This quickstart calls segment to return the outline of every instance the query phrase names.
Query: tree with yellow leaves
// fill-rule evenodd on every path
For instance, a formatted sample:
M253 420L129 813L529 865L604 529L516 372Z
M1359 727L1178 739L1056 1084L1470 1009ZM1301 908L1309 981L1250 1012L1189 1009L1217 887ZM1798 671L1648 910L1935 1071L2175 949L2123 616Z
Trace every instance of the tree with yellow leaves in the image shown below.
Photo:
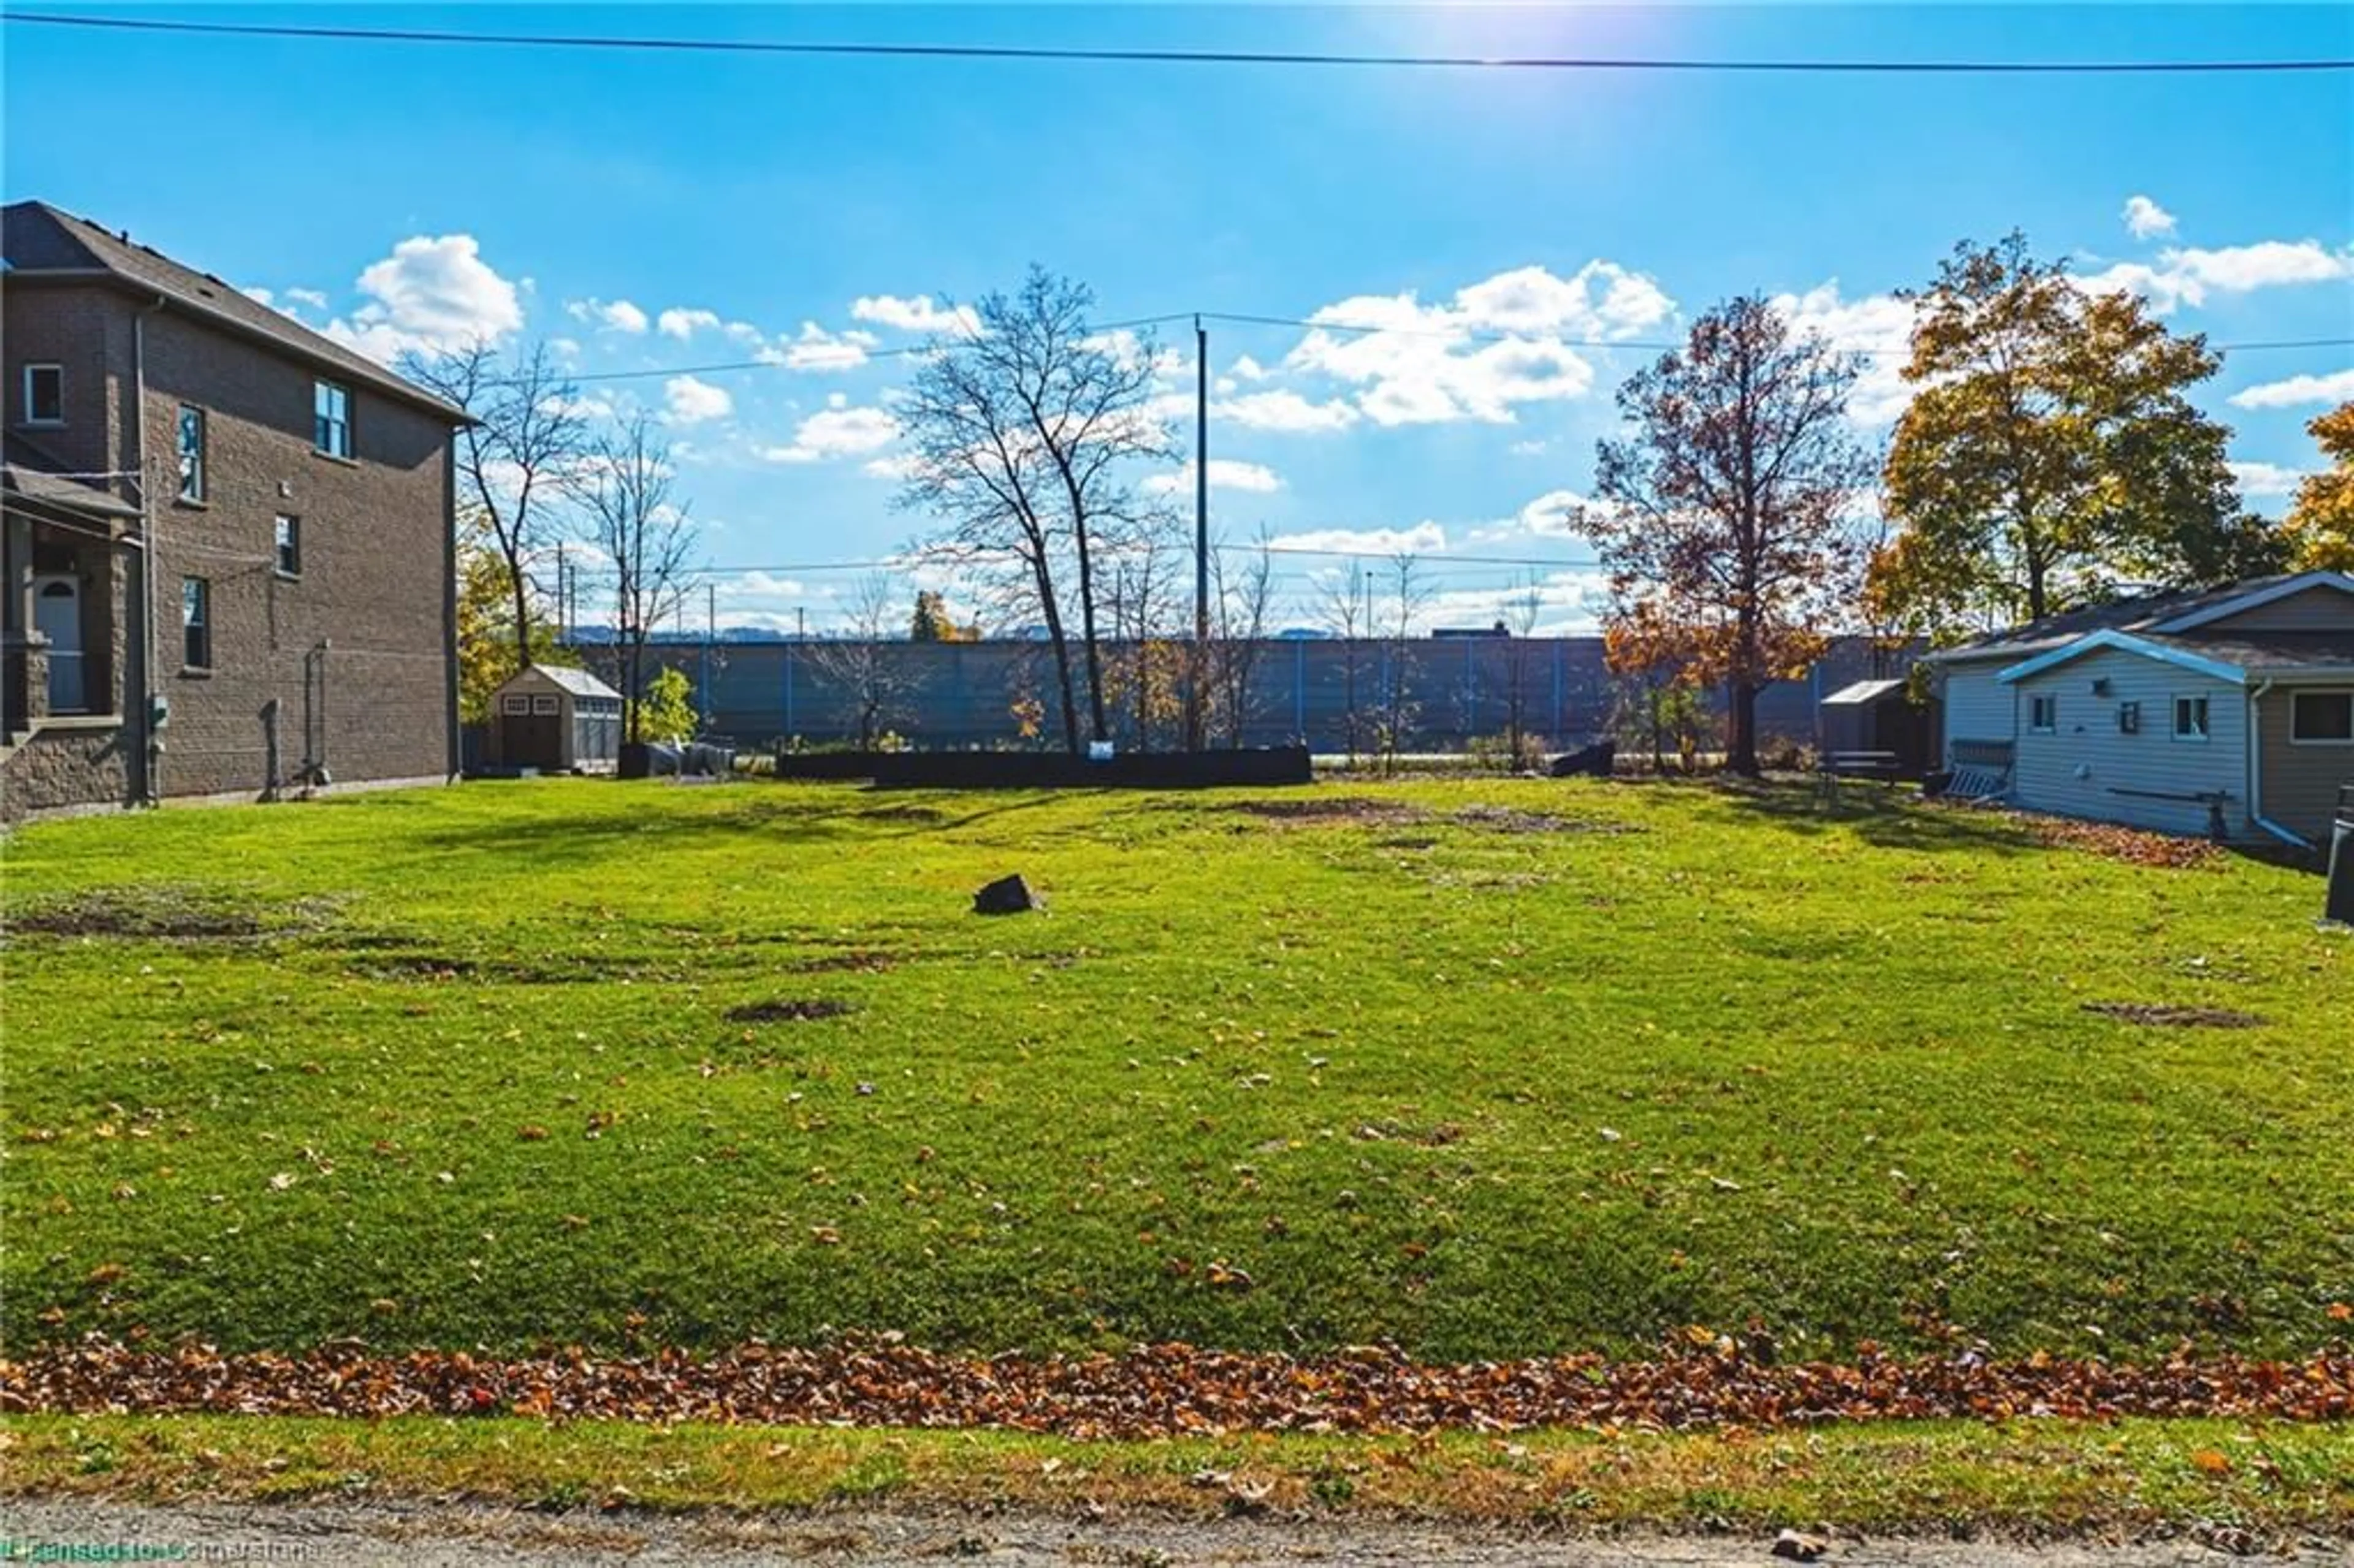
M2326 569L2354 573L2354 400L2315 418L2306 428L2332 464L2327 470L2306 476L2300 483L2285 525L2296 567L2305 570Z

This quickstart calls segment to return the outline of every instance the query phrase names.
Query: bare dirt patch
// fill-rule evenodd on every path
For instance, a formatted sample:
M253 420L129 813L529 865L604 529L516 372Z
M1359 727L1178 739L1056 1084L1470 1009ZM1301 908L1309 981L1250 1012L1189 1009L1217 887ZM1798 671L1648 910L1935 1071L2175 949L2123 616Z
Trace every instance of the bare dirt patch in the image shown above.
M1644 831L1635 825L1610 821L1567 818L1503 807L1472 805L1457 812L1454 821L1462 825L1507 833L1581 833L1620 834Z
M904 961L903 955L885 950L849 949L787 961L781 967L785 972L802 974L845 972L877 973L895 968Z
M937 824L947 820L947 814L937 808L917 805L890 805L867 809L857 814L862 821L888 823Z
M1235 803L1229 810L1272 821L1310 825L1333 822L1369 826L1405 825L1429 821L1429 812L1409 803L1365 797L1335 797L1252 800Z
M2258 1015L2229 1009L2129 1002L2092 1002L2084 1004L2084 1010L2125 1022L2152 1026L2226 1028L2231 1029L2259 1027L2268 1022Z
M745 1023L763 1023L817 1021L843 1015L853 1011L850 1003L832 999L779 999L738 1006L729 1010L725 1016L731 1022Z
M255 900L219 890L163 885L101 888L42 901L9 916L5 927L10 933L69 937L186 941L249 939L316 928L332 917L335 906L331 900L314 898L281 903Z

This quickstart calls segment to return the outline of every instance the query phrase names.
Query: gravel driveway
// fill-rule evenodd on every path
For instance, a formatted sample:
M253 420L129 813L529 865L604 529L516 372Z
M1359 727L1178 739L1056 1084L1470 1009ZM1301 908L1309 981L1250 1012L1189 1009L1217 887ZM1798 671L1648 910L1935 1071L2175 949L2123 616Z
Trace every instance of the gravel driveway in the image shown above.
M1257 1520L1190 1522L1154 1519L1084 1522L1050 1516L860 1510L758 1517L559 1515L474 1506L402 1502L143 1506L108 1500L0 1499L6 1561L40 1561L39 1547L143 1546L164 1552L50 1554L48 1561L181 1561L330 1563L365 1568L438 1568L497 1563L542 1568L576 1564L684 1565L779 1563L924 1567L967 1561L1008 1568L1150 1568L1198 1563L1234 1568L1414 1564L1445 1568L1769 1568L1771 1538L1639 1537L1604 1541L1501 1536L1370 1522ZM2229 1558L2214 1546L2186 1542L2031 1547L1988 1543L1839 1540L1821 1563L1909 1568L2213 1568ZM2230 1543L2264 1551L2269 1563L2354 1563L2348 1543L2312 1540Z

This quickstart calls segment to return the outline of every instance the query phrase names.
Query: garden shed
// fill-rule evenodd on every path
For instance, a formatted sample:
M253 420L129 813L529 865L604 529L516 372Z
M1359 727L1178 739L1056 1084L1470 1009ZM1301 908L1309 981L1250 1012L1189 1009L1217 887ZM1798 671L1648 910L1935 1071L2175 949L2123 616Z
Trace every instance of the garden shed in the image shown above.
M493 693L491 720L491 761L503 769L535 769L543 771L612 771L617 766L621 735L622 700L621 694L582 669L531 664L505 682Z
M1936 724L1930 705L1912 701L1903 679L1873 679L1856 682L1822 699L1818 718L1819 747L1825 754L1884 753L1893 759L1893 775L1903 779L1920 779L1933 766Z

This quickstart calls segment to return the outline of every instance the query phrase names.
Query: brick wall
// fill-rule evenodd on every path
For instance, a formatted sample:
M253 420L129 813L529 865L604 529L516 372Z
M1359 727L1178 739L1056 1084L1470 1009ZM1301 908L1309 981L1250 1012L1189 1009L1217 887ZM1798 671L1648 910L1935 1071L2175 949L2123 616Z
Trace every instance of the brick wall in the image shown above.
M129 760L125 748L125 731L118 726L70 721L63 726L36 731L24 744L0 754L0 821L16 821L32 812L54 810L81 805L114 805L122 802L129 786Z
M133 337L146 302L107 286L17 281L5 289L6 420L21 421L21 365L53 361L65 366L65 423L24 432L68 468L92 472L143 468L153 531L154 686L171 705L158 782L169 796L260 792L270 779L266 712L276 703L282 781L314 757L340 781L441 777L449 767L444 616L447 579L448 429L433 416L349 379L354 461L339 461L313 450L313 370L280 353L171 308L143 313L145 400L134 421ZM206 489L201 502L179 501L176 431L183 402L206 411ZM200 670L186 662L181 585L189 577L209 584L210 666ZM278 570L274 528L280 514L301 519L300 572ZM92 649L112 682L133 664L122 636L137 620L119 617L113 646ZM90 591L129 593L137 577L121 549ZM121 782L92 775L85 799L122 799ZM140 489L124 482L116 493L136 501ZM68 748L42 768L66 768Z
M335 779L406 779L442 775L448 753L444 645L447 429L435 418L349 380L354 461L322 455L313 446L313 371L168 310L147 323L143 440L154 536L155 684L171 703L159 780L171 796L262 790L269 779L267 710L276 702L281 782L309 759L323 759ZM206 487L200 503L178 500L177 424L184 402L206 413ZM181 598L188 577L209 585L210 666L187 663ZM281 514L300 520L300 570L281 572L276 557L275 521Z

